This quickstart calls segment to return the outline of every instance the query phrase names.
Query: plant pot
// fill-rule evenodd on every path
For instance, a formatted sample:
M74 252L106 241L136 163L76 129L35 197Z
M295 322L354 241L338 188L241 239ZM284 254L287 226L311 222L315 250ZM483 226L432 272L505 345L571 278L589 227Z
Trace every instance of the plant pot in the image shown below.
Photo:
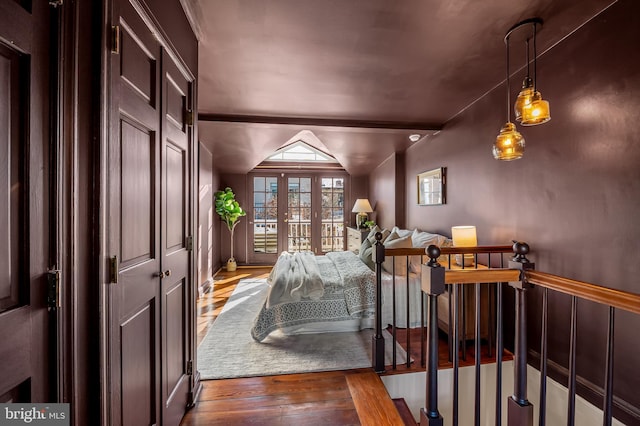
M236 263L235 259L229 259L227 262L226 266L226 270L229 272L236 271L237 267L237 263Z

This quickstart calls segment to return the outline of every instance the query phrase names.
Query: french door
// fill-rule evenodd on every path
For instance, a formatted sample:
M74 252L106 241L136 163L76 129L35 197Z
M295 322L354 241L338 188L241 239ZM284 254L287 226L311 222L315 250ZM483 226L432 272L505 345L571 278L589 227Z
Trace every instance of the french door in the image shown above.
M342 174L328 175L317 173L305 173L256 174L250 175L250 190L253 202L249 212L250 229L248 233L249 263L274 263L281 252L310 251L319 254L344 249L345 203L345 183L347 176Z

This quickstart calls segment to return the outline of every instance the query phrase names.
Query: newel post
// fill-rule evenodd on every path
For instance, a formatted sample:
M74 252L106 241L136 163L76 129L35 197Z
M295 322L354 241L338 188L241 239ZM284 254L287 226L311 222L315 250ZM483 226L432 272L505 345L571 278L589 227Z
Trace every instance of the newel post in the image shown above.
M533 426L533 405L527 400L527 334L526 291L531 286L525 282L524 271L534 269L535 265L525 257L529 252L529 245L523 242L514 242L513 250L515 254L513 260L509 261L509 268L521 270L520 281L508 283L516 290L515 309L515 339L514 372L514 394L508 398L507 417L509 426Z
M376 372L385 372L385 342L382 333L382 265L385 255L385 248L381 241L382 237L382 233L378 232L375 235L376 242L374 243L373 258L375 264L376 278L375 314L375 333L372 339L372 361L373 367Z
M427 248L426 252L430 259L428 263L422 265L421 289L427 295L428 303L428 312L429 316L428 323L427 346L426 387L426 403L425 408L422 408L420 414L420 425L429 426L443 426L443 418L439 412L438 407L438 360L439 356L438 341L438 328L437 299L440 294L444 293L445 289L445 269L436 261L440 254L440 250L436 245L431 245Z

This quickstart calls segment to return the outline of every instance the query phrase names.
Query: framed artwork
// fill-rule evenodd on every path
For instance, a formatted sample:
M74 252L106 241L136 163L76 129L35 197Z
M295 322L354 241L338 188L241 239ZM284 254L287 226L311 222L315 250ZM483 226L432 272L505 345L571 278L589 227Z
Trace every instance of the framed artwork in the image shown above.
M445 167L438 168L420 173L417 177L418 205L438 205L445 204L446 200L446 193L445 188L446 180Z

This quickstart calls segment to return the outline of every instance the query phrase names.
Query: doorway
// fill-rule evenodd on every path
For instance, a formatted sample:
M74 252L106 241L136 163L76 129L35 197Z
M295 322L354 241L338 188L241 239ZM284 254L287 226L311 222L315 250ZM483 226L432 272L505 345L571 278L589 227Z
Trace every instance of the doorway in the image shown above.
M249 175L249 191L252 201L248 212L250 229L248 233L248 262L254 264L274 264L279 254L283 252L310 251L316 254L322 254L332 251L344 250L345 238L345 190L348 176L343 173L332 172L286 173L257 173Z

